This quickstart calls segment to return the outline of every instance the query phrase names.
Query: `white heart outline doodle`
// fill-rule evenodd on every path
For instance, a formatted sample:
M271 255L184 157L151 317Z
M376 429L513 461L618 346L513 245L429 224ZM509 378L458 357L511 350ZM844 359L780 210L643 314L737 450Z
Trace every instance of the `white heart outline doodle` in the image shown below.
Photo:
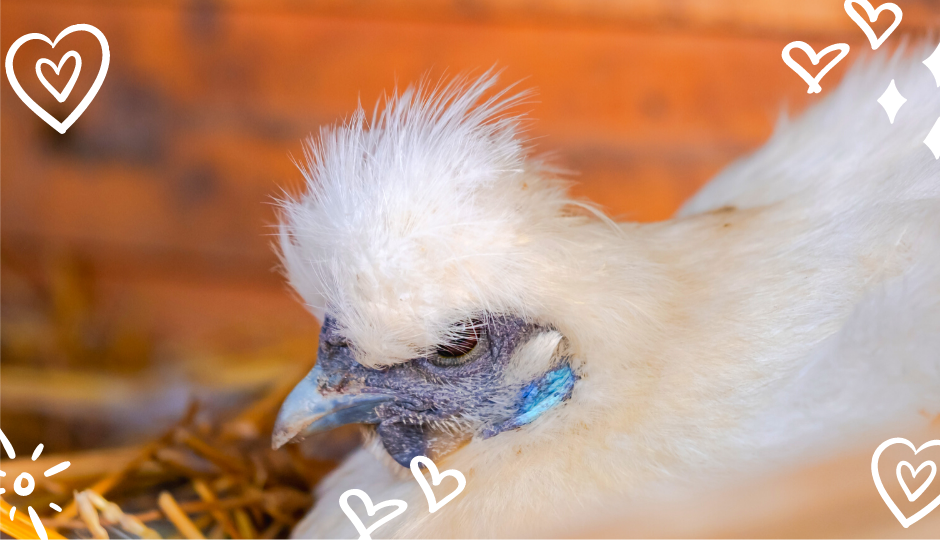
M868 0L846 0L843 7L849 16L862 30L871 43L873 50L877 50L899 25L903 17L903 13L900 7L893 3L887 3L880 5L876 10ZM870 22L873 23L878 19L880 13L885 10L891 11L895 16L895 21L879 38L875 36L874 32L869 23L864 20L852 6L853 4L857 4L865 10Z
M936 475L937 469L933 461L928 460L924 462L915 470L913 466L908 461L901 461L896 468L896 475L900 484L908 499L911 502L915 501L930 486ZM912 472L912 479L916 479L917 476L922 469L929 466L931 471L926 481L916 490L912 493L909 489L901 474L901 470L904 466Z
M73 50L65 54L60 60L58 65L54 64L51 60L44 58L37 61L36 66L36 70L37 76L45 88L61 103L67 99L75 85L82 66L81 57L77 52ZM75 58L76 62L76 66L68 82L62 92L58 92L48 81L43 74L41 70L43 65L47 65L51 66L56 75L60 75L61 69L68 58Z
M61 134L64 134L85 110L94 98L102 85L108 70L110 58L110 50L105 36L96 27L86 24L76 24L66 28L52 41L43 34L35 33L26 34L15 41L7 53L5 67L8 79L15 92L26 105L43 120ZM25 42L37 39L46 42L54 48L63 37L78 31L86 31L97 37L102 49L102 64L94 82L86 95L71 114L62 123L55 119L27 95L16 78L13 68L13 61L15 53Z
M827 47L818 53L807 43L800 41L795 41L790 43L783 49L782 56L784 62L806 82L809 86L807 93L818 93L822 90L819 84L823 77L848 54L850 50L850 46L845 43L834 44ZM829 53L836 50L842 51L820 71L814 78L798 63L789 55L793 48L798 48L807 54L813 65L818 65L821 59Z
M450 469L441 473L433 462L428 458L424 456L417 456L412 459L410 465L411 471L422 489L428 501L430 513L434 513L452 500L464 490L466 484L466 480L462 473L454 469ZM458 481L458 486L455 490L440 501L437 501L431 488L419 467L419 464L423 464L430 472L432 481L435 486L438 486L444 478L449 476L454 478Z
M932 440L915 449L914 445L906 439L902 438L893 438L884 442L878 447L873 455L871 468L874 482L879 493L888 507L898 520L903 527L907 528L921 519L928 514L938 506L940 506L940 495L915 514L909 518L904 516L898 507L888 494L881 480L878 465L878 460L885 449L895 444L904 444L912 450L915 455L924 449L935 446L940 446L940 440Z
M357 489L351 489L344 492L339 499L339 505L352 523L360 535L359 540L371 540L371 533L386 523L397 517L405 511L408 505L404 500L392 499L383 502L377 505L373 505L370 497L364 491ZM368 528L366 528L355 511L350 508L348 501L350 496L355 496L361 499L365 505L367 513L371 517L380 509L390 506L397 506L397 509L374 523Z

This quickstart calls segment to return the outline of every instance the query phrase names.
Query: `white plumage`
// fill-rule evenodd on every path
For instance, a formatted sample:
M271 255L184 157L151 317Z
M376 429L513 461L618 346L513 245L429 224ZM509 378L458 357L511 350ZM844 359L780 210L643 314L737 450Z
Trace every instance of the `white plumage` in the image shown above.
M293 533L297 537L356 537L356 533L336 502L345 489L361 488L376 502L392 498L407 500L410 509L373 536L426 537L525 536L534 524L550 523L558 508L640 491L665 480L743 468L751 457L774 463L834 445L893 421L917 423L921 408L940 413L940 165L922 141L940 116L940 92L922 61L933 49L919 47L890 57L882 55L855 66L838 89L797 120L782 123L766 146L727 169L692 198L673 220L653 224L615 223L567 195L564 182L528 153L518 119L504 112L523 97L503 93L484 101L496 78L409 90L388 102L369 122L361 109L343 126L323 130L309 151L308 193L285 203L280 248L290 282L317 317L332 316L360 366L380 370L404 365L457 338L453 322L485 314L509 314L548 328L518 348L506 370L506 379L522 380L554 368L563 356L578 376L569 398L526 425L487 438L473 431L434 458L440 469L455 468L467 475L467 490L438 513L428 514L424 496L409 471L390 459L377 436L330 475L317 490L318 505ZM908 101L892 126L876 100L893 78ZM467 411L460 426L474 426L474 411Z

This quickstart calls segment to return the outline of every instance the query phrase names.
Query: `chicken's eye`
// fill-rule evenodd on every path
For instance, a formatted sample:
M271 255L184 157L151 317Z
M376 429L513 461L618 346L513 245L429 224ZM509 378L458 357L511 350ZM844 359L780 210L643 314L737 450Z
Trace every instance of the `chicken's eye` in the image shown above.
M456 331L455 339L451 340L446 344L438 347L434 356L430 359L431 363L439 367L449 367L463 364L472 359L483 335L483 327L480 321L474 320L461 324Z

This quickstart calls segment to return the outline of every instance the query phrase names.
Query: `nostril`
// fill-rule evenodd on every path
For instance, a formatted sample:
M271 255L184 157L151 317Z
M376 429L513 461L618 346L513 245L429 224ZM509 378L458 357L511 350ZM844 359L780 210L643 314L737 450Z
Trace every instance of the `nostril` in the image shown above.
M331 348L344 348L348 347L348 342L344 338L340 337L334 337L326 340L326 344Z
M317 387L320 392L338 392L343 390L349 383L349 379L347 375L342 373L333 373L329 374L320 374L317 378L316 383Z

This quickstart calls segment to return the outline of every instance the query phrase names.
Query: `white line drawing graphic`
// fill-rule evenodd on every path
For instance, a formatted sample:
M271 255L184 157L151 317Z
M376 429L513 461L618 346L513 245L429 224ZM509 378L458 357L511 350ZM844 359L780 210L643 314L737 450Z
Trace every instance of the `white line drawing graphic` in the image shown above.
M908 100L902 96L898 90L894 79L892 79L887 89L877 101L883 107L887 114L891 124L893 124L897 114L900 109Z
M924 140L924 142L933 153L936 159L940 159L940 118L939 118Z
M783 49L782 56L784 62L806 82L809 86L807 93L819 93L822 89L819 83L827 73L847 55L850 50L850 45L843 43L835 44L825 48L817 54L813 48L805 42L799 41L794 41L789 44ZM798 63L789 55L795 47L805 52L810 59L813 65L818 65L821 59L831 52L838 50L840 53L832 60L814 77L813 77Z
M922 63L928 67L928 68L934 76L938 87L940 87L940 45L938 45L937 49L926 59Z
M435 464L428 458L424 456L416 456L411 460L410 467L412 472L422 489L428 501L430 513L434 513L456 497L465 488L466 480L463 474L459 471L452 469L444 471L443 473L439 472ZM419 465L423 465L429 470L433 484L437 487L444 478L449 476L455 478L458 483L457 488L440 501L437 501L431 488L421 470Z
M870 42L873 50L877 50L901 23L903 13L900 7L893 3L887 3L880 5L876 10L868 0L846 0L843 7L849 16L862 30ZM871 23L875 23L882 11L888 10L894 14L895 19L891 26L879 37L875 36L874 32L869 23L864 20L854 8L852 4L856 4L864 9Z
M60 60L58 65L45 58L38 60L36 64L36 70L37 76L45 88L61 103L67 99L71 92L76 82L81 69L82 64L80 55L75 51L69 51ZM57 91L48 81L43 74L41 69L43 65L50 65L58 76L65 62L70 58L74 58L77 63L68 82L61 92Z
M936 159L940 159L940 117L937 121L925 139L924 142L933 153ZM937 48L923 63L931 72L935 79L939 88L940 86L940 44Z
M900 484L910 502L916 501L931 484L936 475L937 469L934 462L929 460L924 462L915 470L913 466L908 461L901 461L896 468L896 475ZM930 467L930 473L927 478L917 490L911 492L901 473L902 468L906 468L910 470L912 474L912 479L916 479L920 471L926 467Z
M385 501L374 506L370 497L364 491L356 489L351 489L346 491L340 496L339 505L350 520L360 535L359 540L371 540L371 533L386 523L397 517L406 510L408 505L405 501L394 499ZM366 528L356 513L349 507L348 500L352 495L361 499L365 505L367 513L371 517L379 510L386 507L393 506L397 507L397 509L374 523L368 528Z
M17 495L25 497L32 494L35 487L35 479L28 473L24 472L19 475L14 482L14 491ZM43 524L32 506L28 506L27 510L36 533L41 540L49 540ZM10 460L15 459L15 452L10 442L0 429L0 444ZM70 462L65 461L52 467L44 472L44 477L49 477L70 467ZM36 461L40 456L44 446L40 443L32 453L31 460ZM16 507L12 505L8 519L12 521L15 517ZM61 513L61 508L51 503L50 507ZM5 477L6 473L0 470L0 477ZM0 488L0 494L5 493L5 489Z
M932 440L915 449L914 445L905 438L892 438L881 444L873 454L871 468L874 482L879 493L888 507L905 529L927 515L940 504L940 494L911 517L906 517L891 498L885 488L880 477L878 463L882 453L889 447L899 443L909 447L916 454L927 448L940 445L940 440ZM900 475L901 465L897 466L896 473L908 497L912 501L919 497L932 481L936 473L936 466L931 462L926 463L931 463L933 471L927 482L912 494L908 490ZM921 464L917 469L918 473L925 465ZM913 467L907 464L913 470Z
M68 27L57 36L54 41L42 34L32 33L20 37L11 46L7 53L5 65L6 73L11 86L22 101L38 116L62 135L81 116L98 92L106 76L110 60L110 50L106 38L96 27L86 24L77 24ZM64 121L60 122L54 118L25 93L14 73L13 64L14 57L18 49L25 43L32 40L42 40L54 48L62 38L77 31L85 31L90 33L98 39L102 50L102 63L97 76L88 92L75 109ZM65 58L74 53L76 58L80 58L75 51L69 51L57 67L46 59L40 60L36 67L42 83L61 102L66 99L71 90L80 67L80 59L71 80L60 95L51 89L48 83L39 71L43 60L54 66L56 70L61 69Z

